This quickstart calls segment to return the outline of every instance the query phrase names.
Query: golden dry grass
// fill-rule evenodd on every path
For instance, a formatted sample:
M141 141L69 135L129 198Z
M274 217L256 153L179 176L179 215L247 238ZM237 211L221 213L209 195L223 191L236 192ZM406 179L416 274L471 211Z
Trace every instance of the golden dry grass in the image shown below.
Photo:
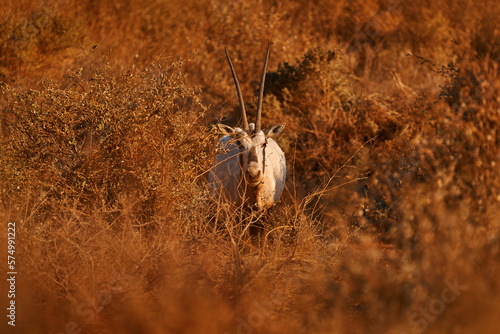
M494 1L255 1L80 1L23 1L2 1L0 13L0 168L1 270L7 272L7 223L16 221L17 315L15 330L2 321L2 332L37 333L432 333L497 333L500 304L500 218L500 163L498 159L500 140L499 5ZM211 200L205 176L214 158L217 135L212 124L219 118L232 125L238 122L237 101L223 49L228 46L246 97L254 96L267 43L272 43L264 104L264 125L284 123L288 126L278 140L287 157L289 173L284 197L263 222L268 233L255 248L242 236L241 211ZM2 305L7 305L8 282L1 280ZM249 113L255 113L255 99L246 98Z

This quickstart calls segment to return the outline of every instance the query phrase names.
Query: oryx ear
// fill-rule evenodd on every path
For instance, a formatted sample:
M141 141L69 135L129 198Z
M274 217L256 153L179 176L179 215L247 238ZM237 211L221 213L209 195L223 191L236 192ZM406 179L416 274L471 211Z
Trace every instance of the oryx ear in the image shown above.
M276 136L280 134L284 128L286 126L283 124L278 124L280 125L272 126L272 127L265 130L264 131L265 136L271 138Z
M230 137L236 134L236 133L235 129L227 125L220 123L218 125L217 123L218 130L224 134L225 135Z

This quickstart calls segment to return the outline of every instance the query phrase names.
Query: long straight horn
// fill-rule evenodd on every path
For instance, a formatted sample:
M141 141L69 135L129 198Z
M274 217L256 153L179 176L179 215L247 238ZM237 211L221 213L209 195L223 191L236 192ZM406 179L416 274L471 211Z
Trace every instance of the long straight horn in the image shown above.
M237 76L235 72L230 58L226 48L225 49L226 56L232 73L232 74L237 92L242 117L243 125L243 130L245 131L249 131L249 126L246 114L244 102L239 83Z
M262 108L262 104L264 89L266 73L267 63L269 55L270 49L270 43L268 43L268 47L266 56L263 68L260 85L258 102L256 120L256 125L255 132L258 133L261 129L261 120Z

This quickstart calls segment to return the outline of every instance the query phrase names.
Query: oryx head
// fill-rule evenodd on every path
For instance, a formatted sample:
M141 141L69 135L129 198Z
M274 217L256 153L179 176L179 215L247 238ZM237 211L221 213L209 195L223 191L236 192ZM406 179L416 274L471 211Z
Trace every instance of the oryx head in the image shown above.
M262 104L267 64L270 48L269 44L263 68L260 85L256 117L255 123L248 123L244 102L237 76L235 72L227 50L225 50L228 62L232 73L239 101L243 126L243 128L236 127L232 128L223 124L218 125L220 131L226 135L234 139L240 150L239 161L243 176L247 184L254 187L264 183L265 167L270 165L266 160L266 148L271 138L280 134L284 127L283 123L266 129L262 129L261 124Z

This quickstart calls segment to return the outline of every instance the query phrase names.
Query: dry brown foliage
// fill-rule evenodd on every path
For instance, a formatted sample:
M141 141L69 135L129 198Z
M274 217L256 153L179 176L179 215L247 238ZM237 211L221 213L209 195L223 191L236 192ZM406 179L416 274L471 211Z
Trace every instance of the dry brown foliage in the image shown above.
M498 332L500 303L500 168L500 70L500 8L496 1L302 1L118 1L21 1L0 3L0 168L1 270L7 273L7 222L16 222L17 314L15 330L2 321L2 332L51 333L443 333ZM288 159L287 190L280 203L263 219L264 232L258 241L246 239L243 225L250 220L242 210L211 199L205 177L215 155L217 136L213 120L238 124L237 101L223 49L229 47L245 96L254 96L267 41L272 43L264 103L263 125L287 123L279 142ZM7 281L0 284L3 305L7 305ZM247 100L248 113L255 113L255 101Z

